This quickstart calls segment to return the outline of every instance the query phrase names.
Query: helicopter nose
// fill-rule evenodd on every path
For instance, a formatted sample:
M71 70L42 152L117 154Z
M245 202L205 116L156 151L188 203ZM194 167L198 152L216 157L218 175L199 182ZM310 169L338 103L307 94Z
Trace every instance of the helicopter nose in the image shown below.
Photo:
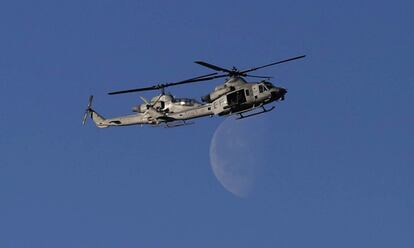
M285 94L287 93L287 90L283 88L279 87L278 87L274 89L276 90L271 92L272 96L272 99L277 100L282 100L282 102L285 98Z
M282 94L286 94L287 92L288 91L284 88L280 87L278 89L281 95Z
M281 98L280 98L283 102L285 99L285 95L287 92L287 90L283 88L280 88L280 90Z

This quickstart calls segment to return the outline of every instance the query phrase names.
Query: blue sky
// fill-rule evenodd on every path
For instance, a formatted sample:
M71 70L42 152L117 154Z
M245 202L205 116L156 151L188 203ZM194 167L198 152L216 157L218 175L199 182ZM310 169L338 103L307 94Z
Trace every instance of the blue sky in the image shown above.
M414 6L410 1L214 1L6 1L0 3L0 236L0 247L305 247L412 247L414 243L414 168L414 118L413 106L414 92L412 10ZM107 91L145 86L153 83L180 80L210 72L191 62L201 60L228 67L235 65L242 69L306 53L307 59L263 70L262 74L275 76L274 83L289 89L287 99L272 112L252 120L260 130L273 130L255 149L269 156L263 160L266 168L253 195L244 199L234 196L222 187L211 170L209 152L211 137L223 118L197 119L197 124L184 128L166 129L131 127L100 130L91 125L81 127L80 122L89 94L95 94L95 108L107 117L130 113L131 106L139 102L137 95L107 96ZM171 89L175 95L198 97L205 94L221 81Z

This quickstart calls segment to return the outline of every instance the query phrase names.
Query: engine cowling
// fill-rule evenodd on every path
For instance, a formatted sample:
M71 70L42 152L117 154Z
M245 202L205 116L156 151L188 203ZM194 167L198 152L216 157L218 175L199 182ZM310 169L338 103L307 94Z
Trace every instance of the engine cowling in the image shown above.
M140 104L138 105L133 107L132 110L133 112L140 113L144 113L148 109L146 104Z
M235 90L236 89L232 86L229 87L225 86L224 87L216 88L215 91L214 91L207 95L201 98L203 102L210 103L217 99L223 95L230 92Z

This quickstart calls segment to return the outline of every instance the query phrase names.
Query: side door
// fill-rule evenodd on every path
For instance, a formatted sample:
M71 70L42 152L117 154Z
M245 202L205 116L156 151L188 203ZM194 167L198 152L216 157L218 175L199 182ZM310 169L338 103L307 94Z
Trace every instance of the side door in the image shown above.
M252 90L253 94L252 93L253 101L256 102L259 97L259 88L257 84L256 84L252 86Z
M227 112L229 112L229 106L227 101L227 97L228 96L224 95L213 101L212 106L212 110L215 115L219 115L224 114Z
M255 101L254 98L254 93L252 88L251 86L244 89L245 90L245 94L246 102L249 103L253 103Z

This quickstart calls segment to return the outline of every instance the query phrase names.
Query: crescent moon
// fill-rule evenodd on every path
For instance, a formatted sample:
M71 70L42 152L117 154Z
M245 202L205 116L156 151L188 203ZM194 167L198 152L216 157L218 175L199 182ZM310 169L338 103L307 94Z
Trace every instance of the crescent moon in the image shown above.
M213 172L217 179L225 189L237 196L242 197L248 197L251 193L254 187L257 176L260 169L260 164L257 158L259 154L255 148L258 144L255 144L252 132L252 127L248 122L242 121L236 121L232 118L228 118L222 122L216 130L213 136L210 147L210 160Z

